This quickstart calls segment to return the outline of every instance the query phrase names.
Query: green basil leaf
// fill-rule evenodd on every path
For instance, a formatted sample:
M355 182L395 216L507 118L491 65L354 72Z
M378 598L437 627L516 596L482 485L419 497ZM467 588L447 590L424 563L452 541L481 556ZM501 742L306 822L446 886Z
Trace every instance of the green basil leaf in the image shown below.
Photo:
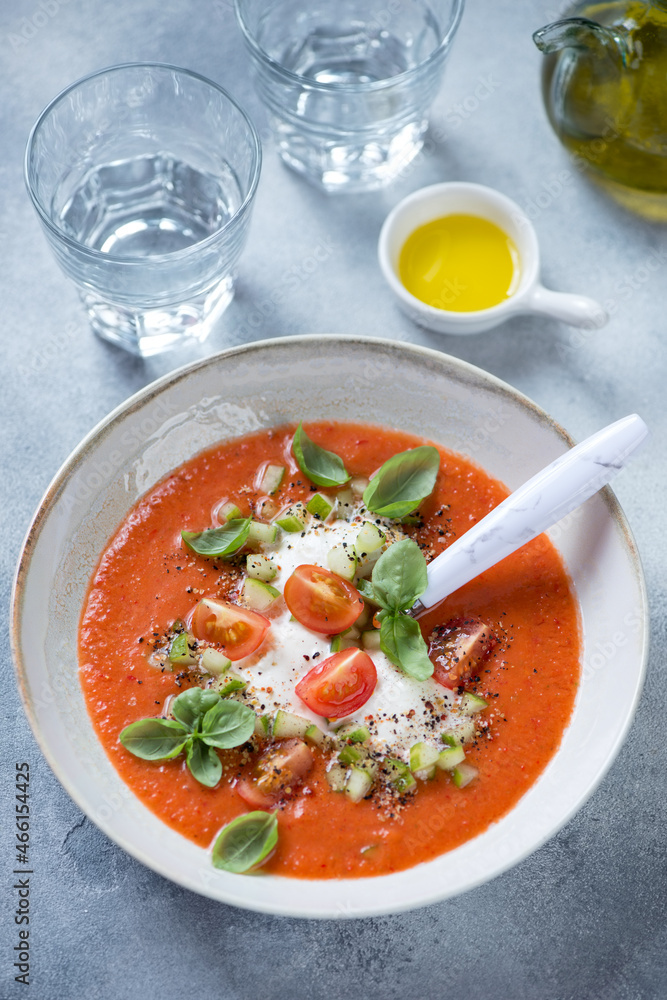
M244 873L264 862L276 846L278 839L278 822L275 814L261 811L254 811L238 817L225 826L216 839L212 851L212 863L217 868L236 873Z
M217 692L204 690L199 687L192 687L176 697L171 706L171 711L176 720L192 732L202 717L214 706L219 702L220 698Z
M182 531L181 536L187 547L199 555L206 557L226 557L239 551L247 541L252 517L232 519L226 522L224 526L213 529L207 529L201 532L194 532Z
M196 737L191 742L187 754L187 765L196 780L207 787L215 787L222 775L222 764L217 754L213 748L208 746Z
M410 609L421 594L426 590L428 582L426 560L417 543L413 539L405 538L390 545L375 564L372 574L372 582L375 598L381 606L395 612Z
M241 745L249 739L253 733L256 719L254 711L249 707L236 701L225 701L221 700L204 715L201 733L201 737L207 744L222 749L227 749Z
M433 674L433 665L428 656L427 646L420 629L418 622L405 614L390 615L381 622L380 645L382 650L392 662L408 675L420 681L425 680Z
M419 505L433 490L440 462L440 455L435 447L424 445L395 455L384 464L371 480L363 495L363 501L368 511L391 518L400 518L414 511Z
M366 579L359 579L355 584L357 589L367 601L368 601L381 608L382 606L375 592L372 582Z
M120 743L135 756L145 760L155 760L170 759L177 756L184 748L189 739L189 733L185 727L179 723L171 720L156 718L147 718L131 724L123 729L120 735Z
M335 454L320 447L309 438L300 423L293 437L292 448L300 469L312 482L319 486L328 487L340 486L347 482L350 478L340 457Z

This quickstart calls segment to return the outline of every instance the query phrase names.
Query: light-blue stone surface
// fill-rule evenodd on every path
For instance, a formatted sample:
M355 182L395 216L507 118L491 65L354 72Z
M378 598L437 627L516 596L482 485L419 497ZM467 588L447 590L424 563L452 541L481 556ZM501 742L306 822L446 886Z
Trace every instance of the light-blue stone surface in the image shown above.
M578 440L624 414L639 411L653 431L652 443L614 484L643 556L652 610L652 648L647 685L630 735L609 773L585 807L546 845L507 874L459 898L400 916L354 921L302 922L241 911L189 893L148 870L112 843L77 810L44 761L20 707L7 643L2 650L0 825L0 998L42 1000L283 1000L658 1000L667 996L667 769L666 574L667 229L639 220L607 200L569 161L546 123L540 96L540 59L530 33L563 12L558 0L470 0L433 113L428 148L394 185L376 194L331 198L308 186L279 163L252 87L230 0L5 0L0 6L0 211L2 502L2 607L8 607L13 571L30 518L51 478L74 446L108 412L150 381L178 365L231 345L291 333L338 332L393 338L449 352L490 371L534 399ZM143 362L115 349L92 336L75 292L53 261L22 183L22 157L30 126L46 103L69 82L106 65L133 60L160 60L190 68L221 83L245 106L263 134L265 158L249 240L242 262L236 298L202 348ZM532 217L540 239L545 284L598 297L613 314L606 329L581 333L552 321L524 318L472 339L441 336L420 330L401 315L384 285L376 260L376 241L383 218L402 196L426 184L451 179L491 184L517 200ZM13 786L15 761L29 761L33 780L31 934L31 986L14 983Z

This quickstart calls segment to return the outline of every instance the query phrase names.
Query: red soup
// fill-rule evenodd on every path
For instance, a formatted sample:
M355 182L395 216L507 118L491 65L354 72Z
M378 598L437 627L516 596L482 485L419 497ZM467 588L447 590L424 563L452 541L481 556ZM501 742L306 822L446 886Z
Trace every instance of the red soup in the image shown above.
M168 825L206 849L230 820L261 809L277 816L278 842L263 864L266 872L307 879L383 875L430 860L480 833L512 808L555 754L572 711L580 670L578 609L564 566L550 541L542 535L417 619L406 613L423 587L424 566L507 496L507 490L466 459L396 430L349 423L312 423L294 442L294 426L268 430L219 445L172 472L137 503L104 550L84 604L79 639L81 681L94 727L117 771L137 796ZM184 715L173 708L176 697L197 686L209 700L243 712L251 727L232 747L220 742L205 747L205 723L189 721L195 751L175 740L158 760L139 757L120 733L139 720L163 720L177 735Z

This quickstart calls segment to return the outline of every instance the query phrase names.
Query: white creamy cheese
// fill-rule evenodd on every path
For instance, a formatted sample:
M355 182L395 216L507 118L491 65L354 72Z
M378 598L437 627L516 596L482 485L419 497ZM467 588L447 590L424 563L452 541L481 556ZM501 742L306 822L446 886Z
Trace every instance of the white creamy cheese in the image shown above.
M421 682L404 674L380 651L365 650L373 659L379 680L372 696L350 719L365 724L371 733L371 748L408 761L410 745L425 739L441 748L440 734L452 725L451 708L458 700L453 693L431 679ZM295 686L308 671L331 655L330 638L311 631L291 618L290 611L286 610L272 620L271 629L259 650L251 656L236 662L234 666L248 683L247 696L259 712L273 713L282 709L312 720L325 731L328 727L324 719L310 711L295 692ZM327 555L333 547L344 542L353 545L365 519L359 512L349 520L320 521L310 518L302 532L283 534L278 545L263 547L264 552L272 556L279 571L271 584L281 590L298 565L312 564L327 568ZM399 538L395 527L388 522L380 527ZM339 726L344 720L336 720L334 726Z

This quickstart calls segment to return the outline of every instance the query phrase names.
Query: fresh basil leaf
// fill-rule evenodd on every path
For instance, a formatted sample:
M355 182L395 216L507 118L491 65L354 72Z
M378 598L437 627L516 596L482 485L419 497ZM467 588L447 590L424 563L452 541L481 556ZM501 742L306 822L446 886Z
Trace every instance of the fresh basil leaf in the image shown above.
M214 705L205 715L202 723L201 736L206 743L221 749L227 749L241 745L249 739L253 733L256 719L254 711L249 707L236 701L226 701L220 700L218 704Z
M440 455L435 447L424 445L395 455L387 461L373 477L363 495L363 501L368 511L392 518L401 518L415 510L419 505L433 490L440 462Z
M340 486L347 482L350 478L340 457L335 454L320 447L311 440L303 429L302 423L300 423L293 437L292 448L300 469L312 482L319 486L328 487Z
M426 560L417 543L410 538L404 538L389 546L381 556L375 565L372 574L372 582L375 598L381 606L394 612L410 609L421 594L426 590L428 582Z
M371 581L366 579L359 579L355 584L357 589L367 601L368 601L379 607L382 606L378 599Z
M170 759L177 756L184 748L190 735L186 728L181 723L170 720L157 718L147 718L135 722L124 728L120 734L120 743L135 756L145 760L155 760Z
M171 711L175 719L189 730L193 731L202 717L214 706L219 702L220 697L217 692L204 690L195 686L178 695L172 704Z
M187 765L195 779L200 783L208 787L215 787L222 775L222 764L215 750L204 743L199 738L195 738L190 743L187 754Z
M416 620L404 614L398 614L385 617L381 624L380 645L382 650L392 662L408 675L420 681L425 680L433 674L433 665L428 656L427 647L419 626Z
M207 529L201 532L194 532L182 531L181 536L187 547L197 554L206 557L226 557L239 551L247 540L252 519L252 517L232 519L226 522L224 526L213 529Z
M215 841L212 851L212 863L217 868L236 873L244 873L264 862L276 846L278 839L278 822L275 814L261 811L254 811L237 817L223 828Z

